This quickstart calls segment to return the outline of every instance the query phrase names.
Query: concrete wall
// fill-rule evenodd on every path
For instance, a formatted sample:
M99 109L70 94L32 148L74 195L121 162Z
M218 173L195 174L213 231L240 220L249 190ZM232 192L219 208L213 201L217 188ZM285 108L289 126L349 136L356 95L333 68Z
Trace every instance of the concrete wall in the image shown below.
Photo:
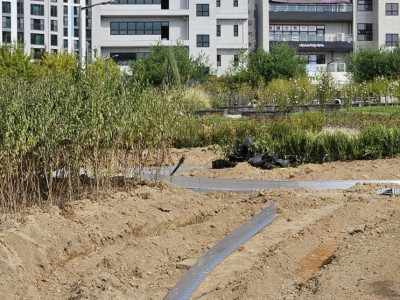
M380 1L377 3L378 9L377 13L379 22L378 25L377 37L377 41L379 45L386 45L386 34L400 34L400 15L395 16L391 15L386 17L386 3L397 3L400 9L400 0L386 0L384 1Z

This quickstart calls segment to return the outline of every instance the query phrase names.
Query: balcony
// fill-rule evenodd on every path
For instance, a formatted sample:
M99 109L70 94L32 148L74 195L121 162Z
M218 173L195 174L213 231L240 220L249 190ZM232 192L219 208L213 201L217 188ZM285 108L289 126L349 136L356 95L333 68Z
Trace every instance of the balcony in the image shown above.
M324 5L320 4L270 4L270 8L269 13L270 21L297 21L301 20L314 21L353 21L353 8L351 4L328 4Z
M294 34L274 33L269 36L270 45L280 42L287 42L289 46L290 46L302 51L313 51L317 50L328 51L336 50L351 51L353 50L353 35L351 34L340 33L334 34L314 34L310 35L305 33L306 34Z

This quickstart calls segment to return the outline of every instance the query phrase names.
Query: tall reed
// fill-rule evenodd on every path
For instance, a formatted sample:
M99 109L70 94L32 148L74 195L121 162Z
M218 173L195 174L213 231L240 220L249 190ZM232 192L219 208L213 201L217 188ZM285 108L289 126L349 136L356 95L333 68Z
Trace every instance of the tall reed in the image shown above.
M176 137L176 128L181 109L181 91L160 91L154 88L148 88L140 81L122 79L119 71L104 73L103 69L93 66L83 70L78 66L72 72L40 74L32 81L4 76L0 77L0 164L0 200L3 211L16 212L18 207L34 204L52 203L75 198L88 184L97 191L104 185L109 186L113 183L112 177L118 173L126 173L129 167L137 170L150 163L161 165L167 157L167 151Z

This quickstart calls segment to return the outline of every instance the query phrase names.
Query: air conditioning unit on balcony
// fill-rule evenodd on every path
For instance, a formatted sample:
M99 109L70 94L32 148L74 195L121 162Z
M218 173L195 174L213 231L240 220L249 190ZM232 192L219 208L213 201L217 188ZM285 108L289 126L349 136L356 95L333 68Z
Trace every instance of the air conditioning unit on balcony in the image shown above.
M343 33L337 33L337 41L340 42L344 42L345 40L345 34Z
M327 71L332 72L336 72L336 65L338 64L334 63L330 63L329 65L328 63L328 68L329 70Z
M338 71L341 72L345 72L346 70L346 64L344 63L339 63L338 66Z

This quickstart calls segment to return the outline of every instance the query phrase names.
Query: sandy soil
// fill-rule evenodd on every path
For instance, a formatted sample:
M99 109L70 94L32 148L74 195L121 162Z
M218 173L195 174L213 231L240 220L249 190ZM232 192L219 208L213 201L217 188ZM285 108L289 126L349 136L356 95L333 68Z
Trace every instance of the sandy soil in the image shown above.
M208 178L250 179L253 180L273 180L296 181L336 180L400 180L400 157L389 159L381 159L370 161L360 161L332 162L320 164L306 164L293 168L278 168L270 170L265 170L253 167L247 162L239 163L236 167L223 169L200 168L190 171L179 173L180 175L185 176Z
M32 209L16 218L0 216L0 295L5 299L162 299L196 259L228 233L274 201L281 216L243 245L212 271L193 294L191 299L400 299L400 195L380 196L376 194L378 188L399 186L376 184L359 184L347 190L333 190L325 191L302 188L291 190L258 191L251 194L234 194L223 192L200 194L163 182L156 185L137 186L126 191L109 191L97 196L89 195L83 199L72 202L62 208L53 207L48 211ZM295 180L352 179L400 179L400 158L383 160L305 165L295 169L259 170L242 163L231 170L195 170L185 175L212 177ZM196 165L209 164L216 157L211 148L174 151L171 156L175 164L182 155L186 156L185 164Z

